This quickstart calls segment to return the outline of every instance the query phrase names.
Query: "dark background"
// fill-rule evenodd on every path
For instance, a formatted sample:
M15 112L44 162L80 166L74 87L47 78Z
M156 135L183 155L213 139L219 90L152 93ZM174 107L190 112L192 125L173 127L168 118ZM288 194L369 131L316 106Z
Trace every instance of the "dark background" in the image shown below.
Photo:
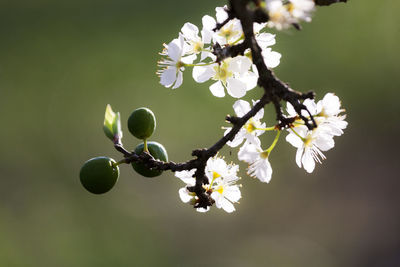
M184 85L174 91L161 86L155 74L162 44L176 37L182 25L188 21L199 25L204 14L214 15L214 7L223 5L224 1L112 1L0 0L0 266L203 266L207 264L218 266L331 267L375 267L400 266L399 161L399 85L400 1L354 1L329 7L319 8L310 24L303 24L304 30L300 32L293 30L278 33L274 50L282 53L281 65L275 70L278 76L299 91L315 90L319 99L328 92L336 92L347 111L349 125L344 136L335 139L336 148L326 153L327 158L310 176L295 165L295 150L282 138L271 157L274 172L271 184L263 184L245 175L246 165L242 164L242 198L235 213L229 214L214 208L207 214L199 214L179 200L178 189L184 185L169 172L156 179L146 179L135 174L129 166L122 166L119 182L110 193L99 196L88 194L80 184L78 175L81 164L91 157L107 155L118 160L120 156L102 132L104 109L108 103L121 112L126 146L132 148L138 143L127 131L126 120L132 110L145 105L156 113L158 125L153 139L164 144L172 161L188 160L192 149L210 146L222 135L225 114L232 113L233 98L217 99L209 92L208 85L196 84L191 78L190 70L184 74ZM273 125L275 114L270 106L266 111L267 125ZM222 154L235 161L237 150L223 149ZM260 97L259 87L246 96L246 100Z

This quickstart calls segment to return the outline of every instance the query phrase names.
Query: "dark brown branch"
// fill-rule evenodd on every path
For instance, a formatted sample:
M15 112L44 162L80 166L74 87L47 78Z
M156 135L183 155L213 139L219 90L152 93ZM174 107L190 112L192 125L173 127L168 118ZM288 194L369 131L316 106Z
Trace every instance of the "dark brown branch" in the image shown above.
M226 58L244 54L246 49L250 49L253 61L257 68L259 74L258 85L263 88L264 93L260 100L253 107L250 111L241 118L229 116L225 119L233 125L230 131L213 145L207 149L198 149L193 151L192 154L195 158L183 163L167 162L163 162L155 159L149 154L143 151L140 155L127 151L120 142L116 142L115 148L124 155L124 163L138 162L142 163L148 168L160 170L170 170L174 172L179 171L196 169L194 176L196 180L195 185L187 188L190 192L195 192L198 198L194 206L196 208L207 208L213 204L214 200L210 197L210 193L205 190L203 186L209 183L205 170L208 159L214 156L226 145L228 141L232 141L236 135L247 122L252 117L267 104L273 102L276 111L278 123L275 128L282 129L288 127L297 119L301 118L309 129L313 129L317 126L313 117L309 110L302 104L302 100L314 98L314 92L302 93L298 92L290 88L289 85L279 80L271 70L265 64L262 54L262 50L256 41L252 26L256 22L264 22L268 21L268 16L259 8L260 0L229 0L230 7L226 10L228 14L228 19L216 26L216 30L220 29L232 19L236 18L240 20L244 34L244 42L231 46L227 45L222 47L217 43L213 48L213 52L217 57L217 62L220 62ZM282 111L281 101L290 102L299 116L289 118L284 115ZM315 0L316 5L328 5L338 2L346 2L346 0ZM249 3L254 3L257 8L249 9ZM308 118L302 114L303 111L307 112L310 118Z
M253 25L254 11L248 8L248 4L249 0L245 1L241 0L230 0L230 4L235 12L235 16L240 20L245 37L244 44L251 50L253 61L257 68L259 75L258 83L264 90L270 101L273 101L275 106L280 106L280 101L283 100L292 104L296 111L309 129L312 129L316 127L315 120L311 117L310 121L300 113L304 110L311 115L305 106L299 102L300 100L313 97L313 94L303 94L295 91L286 84L279 80L269 68L266 65L263 58L261 48L256 41L253 29ZM278 114L278 119L281 126L285 126L281 123L285 121L284 117L280 111Z
M213 46L213 52L217 57L216 62L220 62L229 57L235 57L239 55L243 55L246 49L248 48L246 44L245 43L241 43L233 46L228 45L222 48L218 43Z
M133 152L129 152L120 145L115 145L115 148L125 155L124 163L140 162L150 169L165 170L170 170L174 172L179 171L196 169L194 176L196 179L196 184L192 187L188 187L188 191L195 192L199 199L195 205L195 208L206 208L214 203L210 196L203 187L203 184L208 184L209 182L205 174L205 169L208 159L214 156L225 146L228 141L232 141L235 136L251 117L252 117L266 105L270 102L265 94L253 107L247 114L240 118L234 117L230 117L230 120L233 126L229 133L221 138L221 139L208 149L198 149L193 151L192 154L196 158L183 163L165 162L154 159L150 154L143 152L139 155Z

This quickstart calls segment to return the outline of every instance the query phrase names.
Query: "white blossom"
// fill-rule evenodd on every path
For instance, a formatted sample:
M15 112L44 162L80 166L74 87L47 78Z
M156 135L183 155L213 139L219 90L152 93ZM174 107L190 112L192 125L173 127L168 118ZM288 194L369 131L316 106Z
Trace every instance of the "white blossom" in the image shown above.
M240 21L238 19L234 18L224 25L220 30L216 31L213 38L215 42L221 44L219 45L223 45L230 44L231 45L235 43L242 38L243 34L244 35ZM217 7L216 10L216 15L217 21L218 23L222 23L228 18L228 14L224 9L228 7L226 6L222 7Z
M238 185L235 184L239 178L237 175L239 169L238 165L228 164L221 158L216 157L208 159L205 171L206 175L211 183L205 187L207 191L211 192L211 196L215 201L216 207L224 209L228 213L235 211L233 203L237 203L241 197L241 193Z
M311 22L311 14L315 7L315 4L313 0L290 0L290 2L288 5L288 9L292 16L298 21L303 20L307 22Z
M233 97L240 98L244 96L248 90L252 89L257 85L258 77L258 72L256 67L252 62L252 58L250 49L244 50L244 56L239 55L233 58L227 58L219 62L215 62L217 56L212 53L214 45L218 43L222 47L238 44L244 42L244 34L240 21L234 18L225 23L221 29L214 31L217 23L223 23L228 17L226 10L226 6L216 8L216 19L207 15L202 18L203 27L200 33L198 26L188 22L184 24L178 38L169 43L168 45L164 44L164 51L160 54L166 57L159 61L159 66L163 68L157 72L160 76L160 83L166 87L177 88L182 85L184 67L193 66L193 77L195 81L201 83L211 79L215 82L208 87L215 97L225 97L225 91ZM256 40L262 49L262 53L265 63L268 68L274 68L280 64L281 54L272 50L270 47L275 44L275 35L261 31L266 27L267 23L254 23L253 26ZM199 53L200 54L199 62L193 63Z
M343 134L343 130L346 128L348 123L345 121L346 115L339 115L346 110L341 109L341 105L339 97L338 97L332 93L327 93L322 100L318 101L316 105L316 117L320 124L323 123L328 127L331 134L335 136L339 136Z
M292 145L297 148L296 158L296 162L299 167L303 167L308 173L312 173L315 167L315 162L321 163L321 159L322 160L326 158L322 152L323 151L327 151L334 147L334 142L333 137L325 127L322 123L316 128L312 130L308 130L307 126L301 125L292 129L289 129L290 133L286 136L286 140Z
M213 95L217 97L225 97L225 88L231 97L239 98L243 97L247 91L253 89L257 84L258 74L251 71L252 63L248 57L244 56L238 56L234 58L228 58L222 61L220 64L216 63L205 66L195 66L193 69L193 77L196 82L202 83L210 79L215 81L209 88Z
M346 128L348 123L345 121L346 115L339 115L346 110L341 108L340 99L332 93L327 93L324 98L316 103L314 100L306 99L303 103L314 118L318 127L322 125L323 130L329 134L335 136L339 136L343 134L343 130ZM297 114L293 107L290 103L287 103L287 111L289 116L293 117L297 115ZM309 113L303 110L302 113L305 117L309 117ZM295 122L301 123L301 119L299 119Z
M239 168L238 165L228 164L220 157L213 157L208 160L205 170L205 174L209 181L209 185L202 185L206 191L215 202L216 207L224 210L229 213L233 212L235 209L233 204L238 202L241 197L241 193L239 187L236 183L239 179L237 173ZM193 205L198 201L196 194L188 191L187 186L194 186L196 181L193 176L196 170L195 168L189 171L176 172L175 175L188 185L179 190L180 199L185 203L189 203ZM197 211L202 212L208 211L209 209L198 208Z
M185 48L186 48L182 34L179 34L179 38L175 39L168 44L164 44L164 50L160 54L169 58L165 58L158 62L159 66L163 68L156 73L160 75L160 83L167 88L172 87L172 89L176 89L182 84L183 80L183 73L185 64L191 64L196 56L192 55L185 57L184 56L186 52Z
M311 14L314 9L315 4L313 0L290 0L286 3L284 3L280 0L266 0L266 7L269 17L268 26L277 28L279 30L285 29L289 27L294 24L299 23L302 21L311 22Z
M175 172L175 176L182 180L186 185L186 186L181 188L178 192L181 200L183 201L181 202L192 204L190 205L195 205L196 202L198 198L194 192L190 192L187 188L189 186L194 186L196 182L195 178L193 176L196 170L197 169L193 169L189 171L181 171ZM210 209L209 208L208 206L207 209L201 208L200 208L195 209L199 212L206 212Z
M307 172L311 173L315 167L315 162L321 163L321 160L326 158L322 152L329 150L334 147L334 142L333 137L342 135L344 130L347 126L347 122L344 120L346 115L341 115L339 114L345 110L340 108L342 106L338 97L332 93L327 93L322 100L318 101L316 104L314 100L307 99L303 103L313 117L318 127L310 131L302 122L301 119L297 119L294 123L294 128L288 129L289 133L286 139L287 141L297 148L296 158L296 162L299 167L303 167ZM287 107L288 115L293 117L297 115L292 105L288 102ZM303 110L301 114L308 118L309 114Z
M258 178L262 182L268 183L271 179L272 173L272 168L270 163L268 159L269 154L268 151L262 150L259 144L244 144L240 149L238 155L239 160L247 162L249 165L247 173L252 177Z
M276 42L274 34L264 32L262 33L256 33L255 36L257 42L260 47L261 47L262 51L262 55L265 63L267 67L271 68L275 68L276 67L280 64L281 54L277 52L272 50L269 46L273 46Z
M283 4L281 0L266 0L266 6L269 18L268 25L270 27L274 27L279 30L285 29L291 26L294 21L293 20L287 8Z
M256 115L249 119L243 127L241 128L232 141L227 142L227 146L228 145L232 147L236 147L240 145L245 139L247 143L260 144L260 139L259 141L258 136L262 135L265 131L261 129L266 127L265 123L261 123L261 119L263 118L264 114L264 110L263 108L255 114ZM249 102L242 100L238 100L234 103L233 108L237 117L242 117L252 109ZM225 131L224 135L228 134L231 131L232 127L227 127ZM253 106L259 101L253 101Z
M208 57L215 59L215 57L211 52L205 51L206 45L210 45L214 33L212 30L215 26L215 20L209 16L204 16L202 20L203 22L203 28L201 32L201 38L199 35L199 30L197 26L189 22L185 23L181 30L183 36L186 44L186 54L190 55L193 54L197 54L201 53L201 61Z

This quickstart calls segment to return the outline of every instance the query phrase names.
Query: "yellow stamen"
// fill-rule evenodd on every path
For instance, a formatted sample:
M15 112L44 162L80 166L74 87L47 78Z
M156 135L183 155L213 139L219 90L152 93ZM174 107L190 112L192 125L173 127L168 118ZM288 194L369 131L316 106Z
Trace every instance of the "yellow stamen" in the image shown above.
M247 132L251 133L257 129L257 128L252 119L250 119L248 123L246 123L244 127L247 131Z
M295 7L292 3L288 3L287 5L287 9L289 13L292 13L294 11Z
M201 52L204 46L203 43L199 42L193 42L193 51L196 53Z
M214 171L213 174L213 180L217 178L221 177L221 175Z
M221 186L219 186L215 191L221 194L223 194L224 188Z

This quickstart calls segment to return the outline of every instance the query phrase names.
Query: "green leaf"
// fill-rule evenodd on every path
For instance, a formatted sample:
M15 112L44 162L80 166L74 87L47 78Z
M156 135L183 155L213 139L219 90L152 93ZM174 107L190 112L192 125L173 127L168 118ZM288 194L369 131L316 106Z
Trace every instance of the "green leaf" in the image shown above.
M104 122L103 129L105 134L109 139L115 143L120 141L122 137L121 123L120 120L120 115L119 111L118 113L113 112L113 111L109 103L106 107Z

